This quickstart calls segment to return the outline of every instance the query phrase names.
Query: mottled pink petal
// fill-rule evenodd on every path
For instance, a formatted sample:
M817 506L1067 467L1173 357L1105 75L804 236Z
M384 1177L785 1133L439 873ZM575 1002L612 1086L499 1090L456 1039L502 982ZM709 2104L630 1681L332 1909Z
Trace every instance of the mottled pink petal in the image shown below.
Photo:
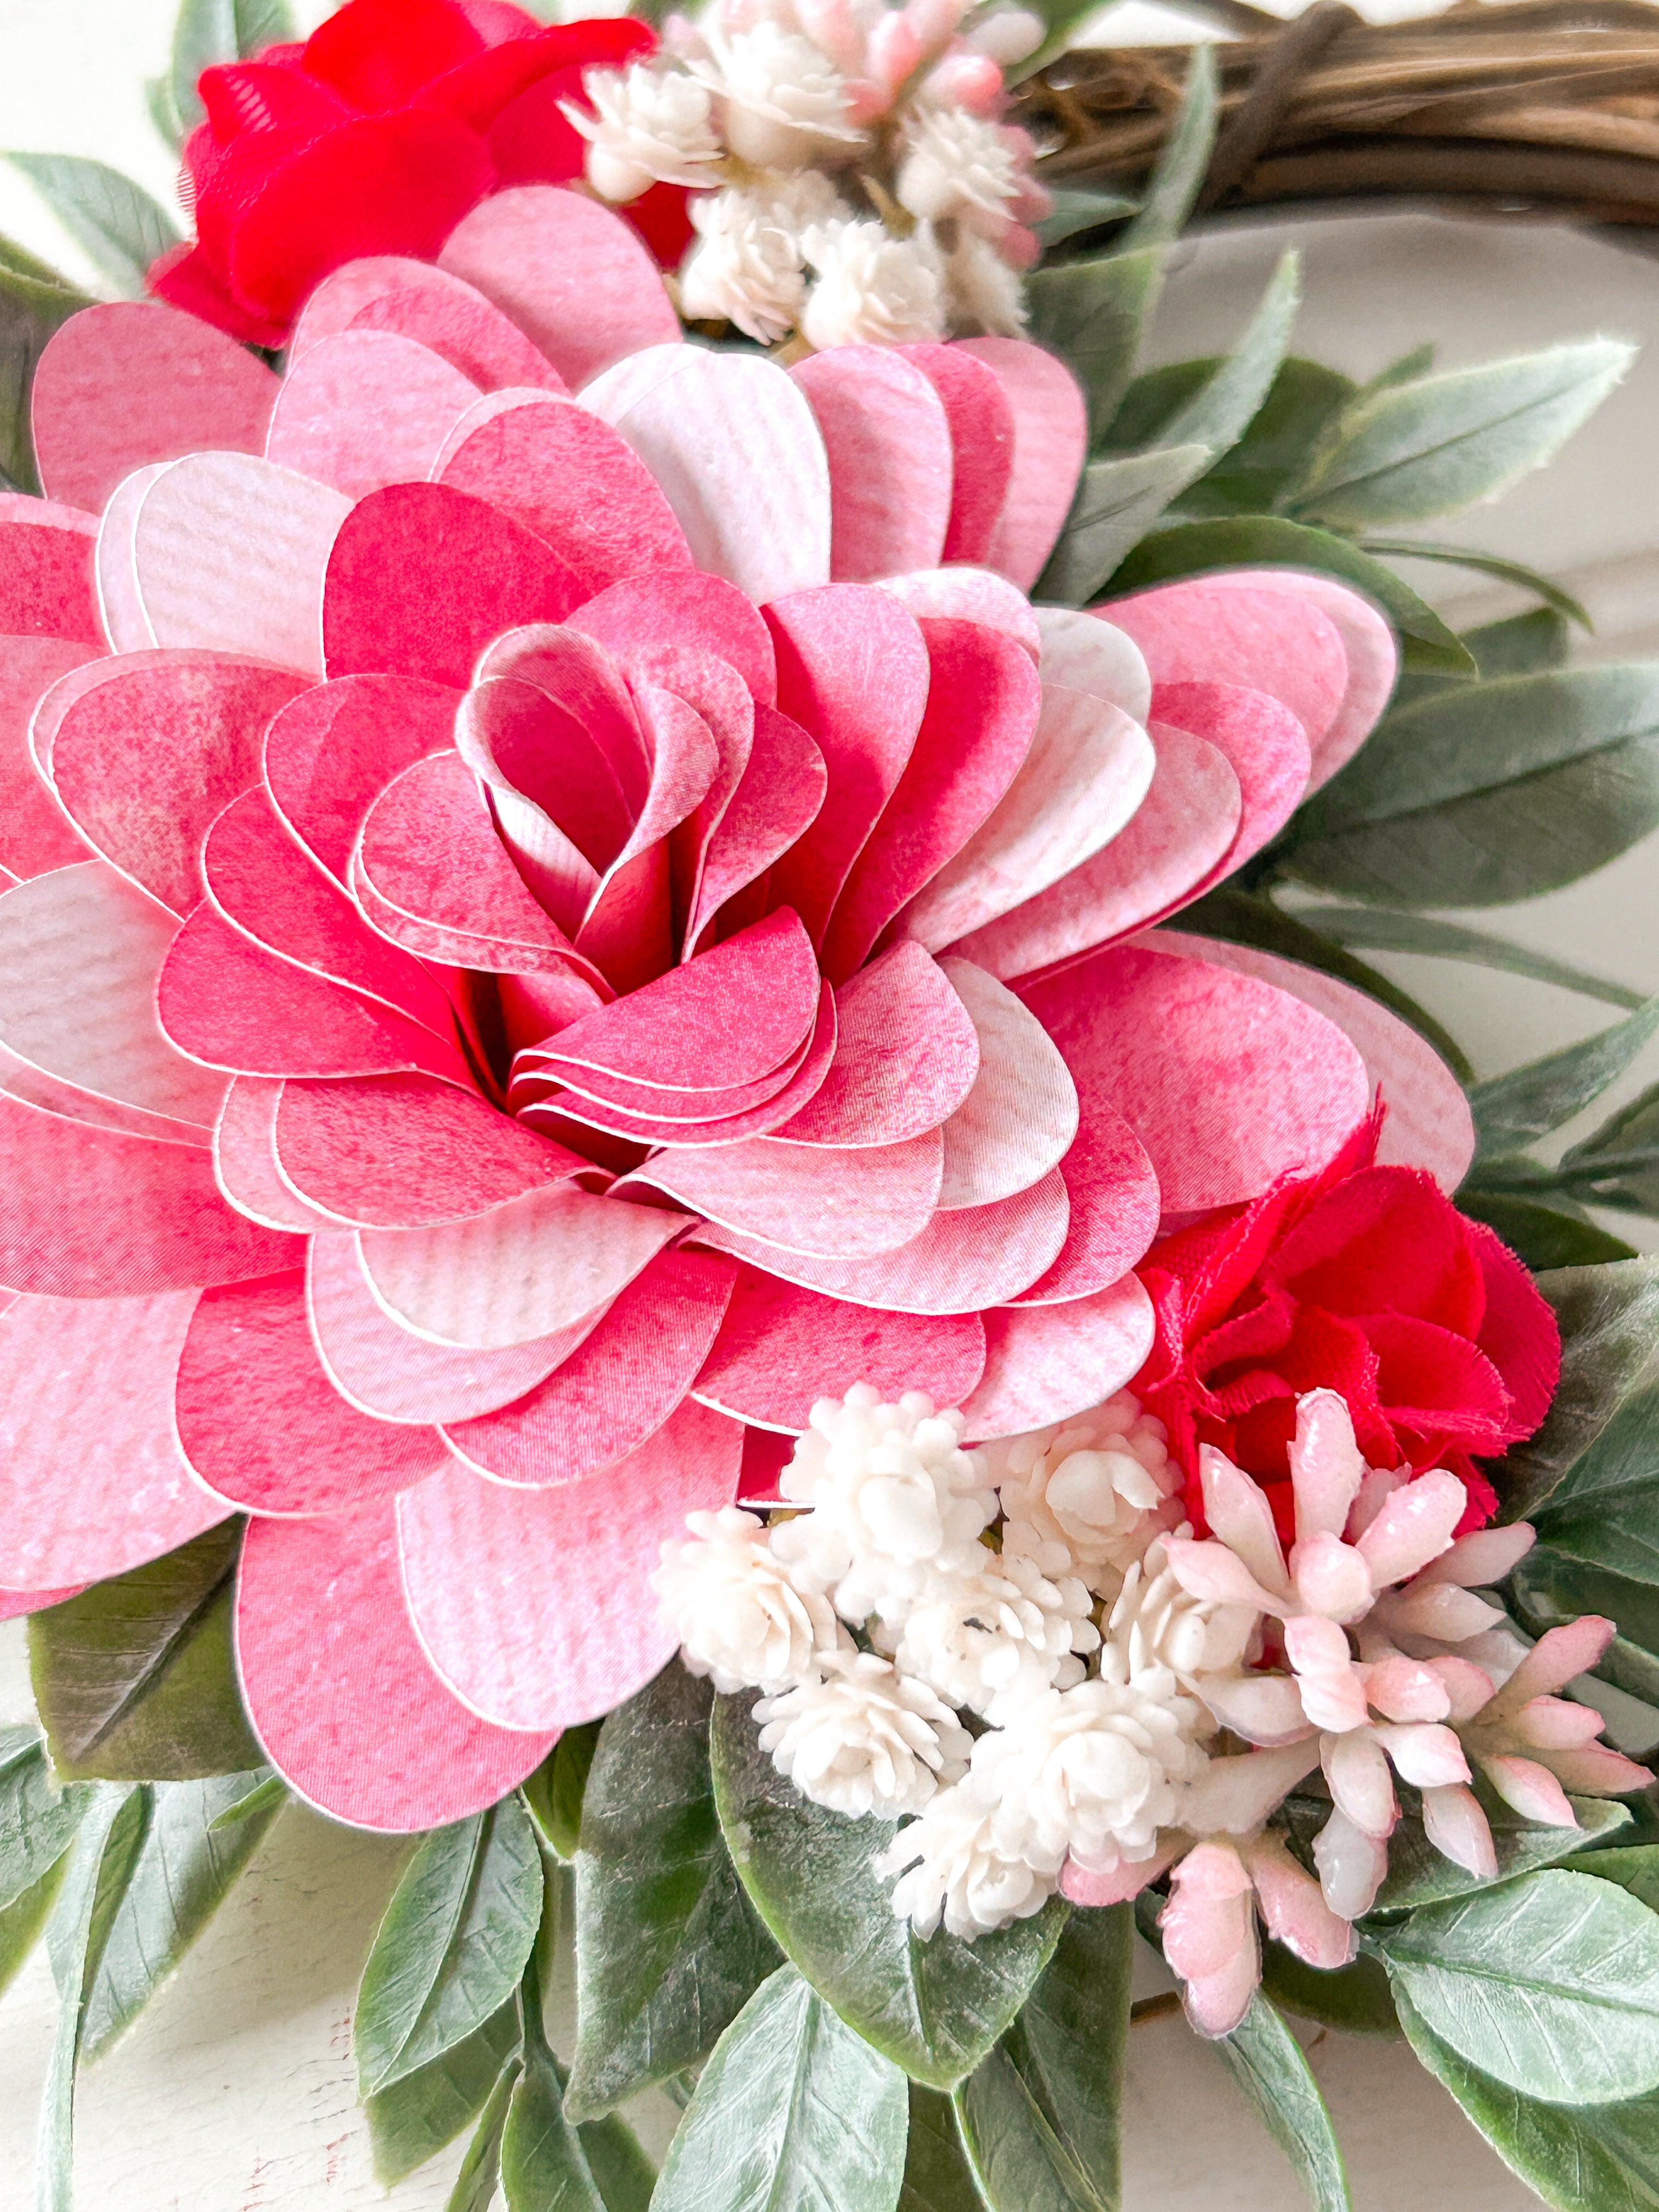
M1499 1869L1489 1822L1473 1791L1463 1785L1449 1784L1425 1790L1422 1799L1422 1816L1427 1838L1442 1854L1480 1879L1494 1880Z
M946 409L930 379L896 349L850 344L808 356L790 371L811 407L828 455L832 518L830 574L834 580L873 580L895 573L933 568L942 559L952 503L952 450Z
M969 1437L979 1441L1017 1435L1085 1412L1126 1386L1145 1361L1155 1335L1152 1304L1138 1279L1131 1273L1100 1291L1065 1304L1000 1308L985 1314L986 1355L984 1374L971 1395L961 1402Z
M1447 1548L1467 1506L1468 1496L1462 1481L1447 1469L1434 1469L1393 1493L1359 1538L1358 1547L1378 1589L1406 1580Z

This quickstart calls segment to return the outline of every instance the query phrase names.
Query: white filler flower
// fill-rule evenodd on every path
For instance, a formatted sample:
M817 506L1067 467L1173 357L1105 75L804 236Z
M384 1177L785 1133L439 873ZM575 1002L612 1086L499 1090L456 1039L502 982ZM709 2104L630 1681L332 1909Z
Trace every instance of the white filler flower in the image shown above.
M663 1612L680 1640L684 1662L691 1673L711 1676L716 1689L725 1694L746 1686L781 1692L814 1674L825 1657L849 1642L823 1595L795 1589L770 1546L763 1522L735 1506L688 1515L689 1538L664 1541L660 1565L651 1579Z
M1180 1470L1169 1458L1163 1425L1142 1414L1138 1401L1127 1390L1078 1419L995 1446L990 1461L1008 1524L1004 1550L1030 1554L1055 1571L1078 1573L1097 1591L1115 1595L1124 1575L1162 1529L1180 1516L1172 1501L1180 1486Z
M842 208L830 183L819 171L811 170L775 179L769 188L727 188L691 201L689 213L700 238L681 268L681 307L687 319L726 319L762 343L774 344L794 328L799 319L807 286L801 240L806 228L835 217Z
M918 1936L930 1937L942 1923L951 1935L969 1940L1039 1911L1054 1890L1054 1878L1036 1871L1022 1855L1005 1853L994 1834L995 1804L982 1782L971 1772L964 1780L937 1794L919 1819L901 1830L891 1846L874 1861L875 1870L883 1876L898 1875L892 1895L893 1911L911 1923Z
M728 33L706 22L702 27L707 54L689 58L689 66L724 102L726 140L733 153L757 167L793 169L821 161L833 150L848 154L865 134L848 121L846 81L819 46L810 39L771 20L761 20L747 29Z
M810 344L819 349L854 343L890 344L934 342L945 336L947 319L944 267L939 251L925 226L907 240L895 237L877 220L825 223L809 233L804 241L806 258L818 276L807 302L800 329Z
M586 179L604 198L618 203L630 201L658 180L696 188L711 182L708 168L724 157L712 123L712 99L708 88L684 72L635 63L624 72L593 69L584 76L584 92L597 112L590 116L575 105L561 103L566 118L588 141Z
M921 1812L941 1784L953 1783L965 1770L972 1741L952 1711L923 1684L900 1675L887 1662L872 1655L851 1653L825 1660L823 1675L756 1705L754 1717L761 1725L760 1746L808 1798L854 1818L872 1814L888 1820Z

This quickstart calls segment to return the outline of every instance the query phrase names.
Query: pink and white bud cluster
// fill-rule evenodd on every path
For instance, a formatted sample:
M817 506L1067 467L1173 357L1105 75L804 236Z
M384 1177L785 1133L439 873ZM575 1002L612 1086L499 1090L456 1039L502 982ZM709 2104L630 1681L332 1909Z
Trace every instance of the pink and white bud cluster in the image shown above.
M1035 149L1027 133L1003 125L1004 67L1026 58L1044 35L1041 19L1017 6L928 0L712 0L696 18L670 17L660 53L625 70L591 70L583 80L592 113L568 104L564 112L588 141L587 180L600 196L624 204L658 181L690 188L697 239L680 270L682 309L689 319L720 319L769 345L795 333L806 346L933 342L955 333L1018 331L1024 320L1020 277L1041 250L1032 226L1052 205L1031 173ZM811 175L825 189L803 194L799 182Z
M1333 1391L1301 1398L1291 1455L1296 1536L1287 1558L1261 1487L1217 1451L1204 1454L1201 1472L1209 1540L1178 1532L1160 1540L1169 1575L1194 1601L1251 1621L1237 1663L1192 1678L1214 1721L1257 1749L1214 1759L1186 1790L1179 1816L1146 1863L1103 1873L1073 1861L1061 1878L1066 1893L1082 1904L1115 1903L1171 1869L1170 1899L1162 1914L1167 1958L1185 1983L1188 2012L1203 2033L1223 2035L1241 2020L1260 1975L1256 1917L1304 1961L1328 1970L1353 1956L1352 1923L1371 1907L1388 1868L1388 1841L1400 1818L1395 1776L1419 1790L1425 1833L1443 1854L1481 1879L1498 1871L1489 1821L1471 1785L1474 1769L1522 1816L1565 1828L1579 1825L1565 1791L1613 1796L1646 1786L1650 1773L1600 1742L1601 1715L1554 1694L1601 1657L1613 1624L1592 1617L1552 1631L1528 1651L1475 1588L1502 1580L1534 1541L1525 1524L1454 1537L1466 1492L1448 1471L1372 1470L1358 1453L1346 1404ZM1297 1863L1268 1820L1285 1795L1318 1773L1332 1806L1312 1847L1317 1879Z

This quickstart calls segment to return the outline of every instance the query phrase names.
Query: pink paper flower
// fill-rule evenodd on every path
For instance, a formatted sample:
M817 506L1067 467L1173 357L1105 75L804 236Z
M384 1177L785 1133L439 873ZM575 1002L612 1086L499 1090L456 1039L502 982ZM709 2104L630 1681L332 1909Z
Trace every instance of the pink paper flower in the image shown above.
M1237 1204L1335 1155L1382 1079L1453 1182L1468 1147L1410 1102L1462 1098L1450 1076L1372 1002L1300 969L1134 934L1255 851L1363 736L1392 680L1389 635L1370 606L1328 580L1275 574L1152 591L1097 618L1029 605L1084 457L1082 398L1058 361L1015 340L821 355L797 369L687 345L647 253L622 220L577 193L530 186L483 202L432 265L374 259L331 276L301 313L283 380L215 331L160 305L94 307L53 338L33 392L45 499L0 501L0 862L5 1208L0 1279L19 1294L0 1322L0 1585L21 1594L109 1576L246 1512L236 1635L248 1709L271 1757L303 1795L365 1826L420 1828L493 1801L571 1723L606 1711L661 1667L676 1640L647 1587L661 1539L738 1493L748 1447L856 1382L926 1391L986 1439L1064 1419L1121 1387L1150 1346L1151 1307L1133 1272L1161 1216Z

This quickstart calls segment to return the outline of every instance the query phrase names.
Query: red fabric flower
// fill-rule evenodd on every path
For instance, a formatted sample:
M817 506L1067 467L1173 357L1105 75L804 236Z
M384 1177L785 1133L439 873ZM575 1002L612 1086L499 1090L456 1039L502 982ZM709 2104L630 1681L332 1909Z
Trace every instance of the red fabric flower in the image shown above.
M1487 1228L1460 1213L1426 1173L1376 1163L1381 1115L1368 1121L1327 1168L1311 1177L1285 1178L1258 1200L1164 1237L1139 1269L1158 1312L1158 1340L1133 1389L1170 1431L1170 1446L1188 1472L1188 1505L1195 1525L1205 1527L1198 1475L1199 1447L1213 1444L1267 1487L1283 1535L1292 1534L1293 1509L1287 1457L1298 1394L1328 1386L1348 1401L1359 1445L1372 1466L1450 1467L1470 1495L1462 1529L1485 1525L1497 1507L1496 1494L1475 1462L1532 1435L1547 1413L1560 1369L1557 1322L1517 1256Z
M655 35L643 21L624 16L544 27L508 0L350 0L304 44L271 46L255 59L207 69L199 83L208 117L185 145L186 196L193 202L198 239L160 258L149 273L153 292L250 343L282 345L299 305L323 276L355 258L383 254L434 259L453 227L480 199L512 185L568 182L582 175L585 146L559 103L581 100L583 71L593 65L618 66L655 48ZM664 267L678 264L691 235L683 189L653 186L629 212Z

